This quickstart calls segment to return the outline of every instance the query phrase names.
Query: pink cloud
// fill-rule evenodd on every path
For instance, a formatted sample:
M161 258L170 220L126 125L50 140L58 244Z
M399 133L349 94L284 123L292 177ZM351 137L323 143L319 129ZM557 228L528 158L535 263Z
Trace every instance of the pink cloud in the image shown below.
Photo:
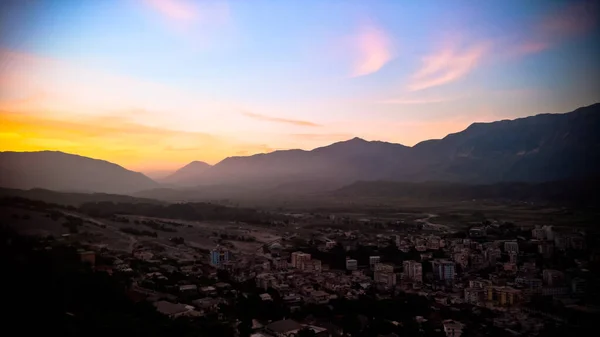
M288 124L299 126L317 127L321 125L309 121L292 119L276 117L259 114L246 111L241 112L244 116L259 120L271 122L283 123Z
M488 43L478 43L466 48L461 48L457 43L449 43L441 49L422 59L422 66L412 77L408 87L408 91L416 91L446 84L460 79L472 71L479 63L488 50Z
M142 0L145 5L159 14L177 29L186 29L195 25L210 26L220 26L229 23L230 19L230 10L227 2L218 0L204 0L200 1L184 0Z
M196 19L197 15L196 8L191 4L193 3L183 0L145 0L145 3L161 14L172 20L187 22Z
M367 75L378 71L393 58L392 48L390 39L385 31L371 23L361 25L359 33L355 36L353 40L356 53L356 59L353 65L351 77L357 77Z
M382 100L377 103L387 104L410 105L425 104L429 104L446 102L455 100L460 97L437 97L435 98L401 98Z

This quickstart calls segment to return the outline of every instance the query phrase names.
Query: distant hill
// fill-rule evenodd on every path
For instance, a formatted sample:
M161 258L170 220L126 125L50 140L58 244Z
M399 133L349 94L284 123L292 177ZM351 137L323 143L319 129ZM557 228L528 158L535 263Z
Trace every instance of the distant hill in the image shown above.
M334 184L338 185L353 181L369 172L369 177L373 179L384 178L390 175L394 167L399 164L402 157L410 148L402 145L377 141L369 142L359 138L355 138L350 140L336 143L309 151L299 150L285 150L245 157L229 157L208 169L198 180L198 184L212 185L227 184L241 185L251 188L275 188L281 185L296 184L303 182Z
M61 152L49 151L39 152L0 152L0 187L23 189L41 188L58 191L79 192L97 192L121 194L129 194L139 191L159 187L157 183L140 173L128 170L114 163Z
M544 114L524 118L487 123L474 123L463 131L446 136L442 139L424 141L412 147L376 141L368 141L358 138L336 143L309 151L299 150L288 150L243 157L230 157L205 170L194 179L190 179L186 186L231 184L256 188L276 188L280 186L299 184L306 181L340 187L359 180L368 181L382 180L419 182L432 181L442 181L475 184L487 184L501 182L541 182L568 179L595 175L600 158L600 103L562 114Z
M176 171L170 175L161 180L161 182L170 184L188 186L197 184L197 180L201 179L203 173L212 166L202 161L194 161Z
M16 197L25 199L43 201L41 202L70 206L79 206L85 203L110 202L119 203L134 203L157 204L163 204L164 202L147 198L141 198L124 195L100 193L67 193L41 189L22 190L14 189L0 188L0 198L9 198Z
M332 197L357 198L369 198L422 200L437 201L484 200L499 200L572 203L581 206L599 205L600 197L596 192L600 186L600 177L588 179L537 183L501 183L481 185L473 185L460 183L432 182L417 183L384 181L370 182L360 181L344 187L330 193Z

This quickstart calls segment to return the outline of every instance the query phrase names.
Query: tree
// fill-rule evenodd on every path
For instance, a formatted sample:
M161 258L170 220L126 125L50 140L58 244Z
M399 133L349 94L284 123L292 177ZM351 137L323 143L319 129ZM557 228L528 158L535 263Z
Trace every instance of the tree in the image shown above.
M317 336L315 332L311 329L307 327L303 327L305 328L300 329L297 334L297 337L315 337Z

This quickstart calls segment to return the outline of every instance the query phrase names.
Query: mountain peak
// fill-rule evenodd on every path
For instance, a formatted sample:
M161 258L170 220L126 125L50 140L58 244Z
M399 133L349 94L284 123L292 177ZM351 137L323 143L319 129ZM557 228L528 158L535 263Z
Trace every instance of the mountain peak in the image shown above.
M192 161L165 178L163 181L170 183L179 184L191 182L197 179L208 169L213 166L202 161Z
M207 167L211 166L211 165L205 162L201 161L192 161L180 169L178 170L180 170L187 167Z

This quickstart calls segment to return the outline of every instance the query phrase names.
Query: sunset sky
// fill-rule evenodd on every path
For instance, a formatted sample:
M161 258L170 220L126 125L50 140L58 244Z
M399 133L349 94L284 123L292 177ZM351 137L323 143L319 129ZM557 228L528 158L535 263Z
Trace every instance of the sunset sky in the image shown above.
M109 0L7 0L0 3L0 151L58 150L112 161L127 168L148 173L176 169L195 159L213 164L228 156L247 155L291 148L310 149L355 137L413 145L422 141L462 130L473 122L515 118L549 112L565 112L600 101L600 35L598 1L364 1L312 1Z

